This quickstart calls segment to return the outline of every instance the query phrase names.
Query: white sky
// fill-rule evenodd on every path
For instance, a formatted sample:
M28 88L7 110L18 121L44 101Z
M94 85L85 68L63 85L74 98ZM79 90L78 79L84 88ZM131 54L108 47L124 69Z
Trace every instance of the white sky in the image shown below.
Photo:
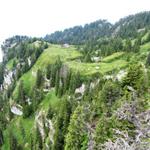
M130 14L133 14L141 11L150 10L150 0L0 0L0 43L6 38L17 34L21 35L36 36L43 36L49 33L53 32L57 30L62 30L68 27L71 27L75 25L82 25L98 19L106 19L111 22L114 22L121 18Z

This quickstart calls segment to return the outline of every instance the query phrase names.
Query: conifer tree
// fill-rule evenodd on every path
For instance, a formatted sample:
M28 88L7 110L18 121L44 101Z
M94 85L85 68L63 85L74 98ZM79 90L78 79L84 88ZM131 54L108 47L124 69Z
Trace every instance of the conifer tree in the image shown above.
M9 105L8 110L9 120L11 121L12 120L14 115L13 114L11 111L11 109Z
M146 42L149 42L150 40L150 33L149 31L147 37Z
M63 138L63 134L61 129L63 125L63 118L60 116L58 116L57 119L57 123L55 131L54 139L53 150L58 150L63 149L63 145L64 143L63 140L64 142Z
M2 63L0 63L0 86L3 82L4 78L4 67Z
M131 52L132 48L132 45L131 40L127 39L125 43L125 51L130 52Z
M94 149L97 150L102 149L101 144L102 144L108 140L109 139L113 137L113 131L112 129L113 125L113 121L111 120L107 120L109 119L105 117L107 116L102 116L101 119L100 118L96 127L95 135L94 138L95 136L94 141L95 139Z
M23 80L21 80L19 85L18 92L18 98L17 99L20 104L24 106L26 102L25 99L25 94L24 87Z
M31 132L30 137L30 148L31 150L35 150L35 147L34 138Z
M136 39L133 45L132 50L132 51L136 53L139 52L140 48L140 43L138 39Z
M36 83L36 87L39 88L40 88L41 84L42 86L43 78L42 72L39 68L37 71Z
M101 99L109 106L110 106L120 97L121 91L119 85L118 85L115 83L111 81L107 81L104 85L101 93Z
M51 87L55 87L55 83L56 75L56 66L54 65L52 65L51 70L51 80L50 84L51 82Z
M70 69L69 72L68 71L67 76L64 82L64 94L68 89L69 91L71 77L72 73Z
M132 64L134 65L130 65L129 69L128 67L128 72L126 76L123 80L122 85L123 87L127 86L131 86L133 88L138 91L138 94L143 94L141 93L146 92L148 84L147 73L146 73L143 65L141 64Z
M46 69L46 75L47 79L50 79L51 75L51 65L49 64Z
M36 89L36 87L33 87L32 92L33 90L32 94L32 98L33 102L32 102L31 106L34 112L36 111L38 105L41 101L43 98L43 91L41 90Z
M18 143L16 138L12 132L11 130L10 132L11 128L9 131L9 142L10 150L18 150Z
M146 64L148 66L150 66L150 52L147 57Z
M54 114L54 111L50 103L49 108L47 114L47 116L45 116L49 119L52 119Z
M74 93L75 89L79 87L81 84L82 83L80 74L78 71L77 73L72 75L71 77L70 84L70 93Z
M71 106L69 101L66 98L62 101L58 117L57 118L56 131L55 129L54 142L53 149L55 150L64 149L64 142L65 136L67 132L67 130L69 123L71 112Z
M89 51L85 57L84 62L92 62L91 57Z
M84 137L85 129L85 115L83 106L78 106L71 117L70 124L68 128L68 133L66 137L65 144L65 150L76 150L81 149Z
M58 93L60 85L60 72L58 71L57 70L56 75L55 88L55 92L57 96L58 94Z
M4 142L3 132L0 127L0 148L2 146Z
M58 92L58 96L61 97L64 93L64 79L62 78L60 78L60 84Z
M41 134L38 126L36 126L36 145L38 150L42 150L43 148L43 144L42 135Z
M26 135L25 130L21 121L20 122L19 126L20 125L21 136L22 135L24 142L25 140Z

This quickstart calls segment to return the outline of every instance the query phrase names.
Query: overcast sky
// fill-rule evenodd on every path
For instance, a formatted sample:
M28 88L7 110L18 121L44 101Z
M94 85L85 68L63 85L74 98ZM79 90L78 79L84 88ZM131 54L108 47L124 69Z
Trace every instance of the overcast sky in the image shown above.
M70 27L76 25L82 25L89 22L94 21L98 19L106 19L111 22L116 22L119 18L142 11L150 10L150 0L0 0L0 42L6 38L17 34L21 35L38 36L44 36L45 34L53 32L57 30L61 30L67 27Z

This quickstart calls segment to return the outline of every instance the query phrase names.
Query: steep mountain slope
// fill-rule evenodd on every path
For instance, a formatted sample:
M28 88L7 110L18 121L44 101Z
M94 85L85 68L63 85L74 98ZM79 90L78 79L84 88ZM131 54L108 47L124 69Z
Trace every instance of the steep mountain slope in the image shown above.
M131 15L121 19L116 23L114 25L112 31L113 31L112 35L121 36L119 37L125 38L129 38L127 37L133 38L137 37L137 35L141 32L143 32L150 28L150 12L141 12L143 13L134 14L136 15Z
M0 94L0 149L5 150L64 150L117 150L148 150L150 146L150 55L150 46L149 29L140 35L140 41L138 34L131 38L129 37L123 39L114 37L108 38L101 38L94 30L91 42L82 45L56 44L49 43L41 39L23 38L19 37L9 39L4 43L3 48L5 52L4 62L0 67L0 79L1 83ZM52 42L60 43L62 39L57 41ZM70 43L77 43L72 39ZM110 31L108 30L108 36Z
M113 55L106 57L101 62L94 64L96 63L83 63L78 61L78 60L82 55L81 53L76 50L72 46L68 48L64 48L58 45L49 45L49 48L45 50L44 51L30 70L26 73L22 75L22 76L17 82L16 86L14 90L13 95L11 102L11 107L19 105L15 102L17 102L17 94L15 94L19 92L19 84L22 80L24 84L24 88L26 95L26 99L28 99L28 97L33 104L33 99L32 94L31 92L34 87L36 81L37 71L38 69L42 69L44 74L46 68L48 64L53 64L57 60L57 56L59 56L63 63L67 65L70 68L72 68L73 72L79 71L80 75L84 77L80 84L84 81L86 85L85 78L88 77L88 78L94 73L99 72L104 74L108 72L110 75L106 75L104 76L107 80L113 78L111 79L119 77L118 78L119 82L121 78L121 74L120 70L123 66L124 69L128 66L129 62L127 62L126 54L124 53L114 53ZM35 125L38 124L42 123L42 119L35 119L44 116L48 113L50 105L58 113L60 110L60 105L64 105L62 103L62 99L64 99L64 96L60 98L55 95L56 91L52 88L51 88L44 92L46 92L37 107L35 113L28 118L27 119L21 116L20 117L14 114L14 117L7 128L7 129L4 133L5 145L4 143L3 149L9 149L10 144L9 143L9 138L8 140L10 129L16 138L18 143L24 147L24 149L30 149L31 135L30 136L31 133L34 138L35 130ZM150 44L148 43L146 44L141 46L140 55L147 54L148 48L150 48ZM53 128L53 131L49 131L51 134L56 130L54 126L56 120L54 119L55 117L51 120L53 120L50 124L50 128ZM138 56L141 61L144 61L139 56L131 54L130 56L131 58L131 63L132 61L132 57L137 59L138 61ZM38 125L40 129L41 135L43 131L44 133L43 125ZM91 126L90 123L88 128L89 132L94 132L94 129L93 130ZM49 80L44 77L43 83L47 83ZM85 90L82 86L81 90L79 87L79 94L83 89ZM116 73L112 74L111 75L111 71L115 71L116 69ZM81 95L78 98L77 94L73 99L78 99ZM43 93L44 91L44 84L42 87ZM106 66L106 68L102 70L103 66ZM94 80L93 76L91 80ZM120 72L117 74L118 70ZM110 64L110 68L109 70L109 66ZM95 67L99 66L99 68ZM96 80L92 82L94 83ZM88 100L86 103L88 104ZM115 64L116 62L116 65L112 65ZM47 141L49 141L48 138ZM125 61L126 63L123 62ZM123 75L124 77L124 72ZM95 133L90 133L93 134Z

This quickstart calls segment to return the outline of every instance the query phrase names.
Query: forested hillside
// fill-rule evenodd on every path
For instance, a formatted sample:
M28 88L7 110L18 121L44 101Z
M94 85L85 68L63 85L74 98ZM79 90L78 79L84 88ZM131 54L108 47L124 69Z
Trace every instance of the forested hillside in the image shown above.
M5 150L122 150L148 150L150 147L150 57L150 35L149 12L144 12L121 19L115 26L104 20L100 20L83 26L78 26L48 35L44 38L34 38L23 36L15 36L6 40L2 45L2 49L4 53L3 61L0 66L0 149Z
M49 42L60 44L66 43L73 44L84 44L92 40L94 41L102 38L115 37L113 36L124 38L136 38L139 34L140 33L147 32L147 31L150 27L150 12L144 12L128 16L119 20L119 21L114 24L112 24L109 22L105 20L101 20L90 23L83 26L76 26L72 28L66 29L63 31L56 31L56 32L49 35L46 35L44 39Z
M72 28L66 29L62 32L63 31L57 31L54 33L50 35L46 35L44 39L49 42L57 44L69 43L70 44L82 44L86 42L91 39L94 40L101 37L109 36L111 32L110 33L112 25L112 24L108 22L105 20L100 20L93 22L94 23L87 24L83 26L76 26Z
M127 37L134 38L138 36L138 33L145 31L146 33L147 31L150 27L150 12L142 12L144 13L140 13L133 15L131 15L121 19L116 23L114 24L113 29L113 34L114 34L123 38L129 38Z

